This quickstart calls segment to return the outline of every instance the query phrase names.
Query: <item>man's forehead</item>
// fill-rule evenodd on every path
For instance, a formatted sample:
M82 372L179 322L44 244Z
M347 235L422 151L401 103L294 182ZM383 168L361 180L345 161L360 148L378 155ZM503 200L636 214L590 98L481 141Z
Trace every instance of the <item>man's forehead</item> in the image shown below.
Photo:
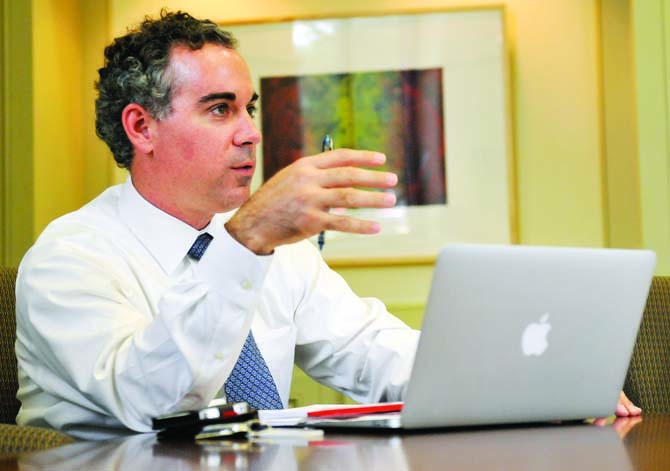
M202 48L195 50L180 45L173 47L170 53L170 61L166 72L171 75L172 81L176 88L175 92L184 86L197 89L202 93L206 94L237 90L238 94L247 89L253 94L253 87L249 70L245 62L236 50L216 44L206 44Z
M175 56L197 56L215 53L239 56L239 53L236 49L216 43L204 43L199 49L194 49L184 44L177 43L171 46L169 54L171 60Z
M224 68L229 68L236 65L241 59L236 50L217 45L206 44L199 49L194 50L186 46L178 45L172 47L169 56L169 67L181 75L189 76L190 75L196 76L202 73L204 69L218 70Z

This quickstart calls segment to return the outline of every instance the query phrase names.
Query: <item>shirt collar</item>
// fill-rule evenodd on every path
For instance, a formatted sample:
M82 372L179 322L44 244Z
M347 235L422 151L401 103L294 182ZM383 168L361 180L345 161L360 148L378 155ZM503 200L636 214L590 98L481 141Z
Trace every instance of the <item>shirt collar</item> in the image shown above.
M148 251L168 274L172 273L185 256L198 235L203 232L208 232L215 236L218 231L214 228L221 226L231 216L232 212L215 216L207 227L199 231L180 220L161 210L142 197L132 183L130 175L122 188L119 200L119 211L121 218Z

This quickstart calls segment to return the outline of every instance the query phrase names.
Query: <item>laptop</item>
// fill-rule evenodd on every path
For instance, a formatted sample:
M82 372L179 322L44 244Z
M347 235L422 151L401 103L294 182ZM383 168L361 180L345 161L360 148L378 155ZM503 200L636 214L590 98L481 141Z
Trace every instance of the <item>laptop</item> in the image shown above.
M612 415L622 389L657 260L653 252L645 250L604 249L497 245L452 245L444 248L437 257L419 343L402 411L395 414L381 414L343 419L308 419L307 424L318 427L362 427L411 429L576 420Z

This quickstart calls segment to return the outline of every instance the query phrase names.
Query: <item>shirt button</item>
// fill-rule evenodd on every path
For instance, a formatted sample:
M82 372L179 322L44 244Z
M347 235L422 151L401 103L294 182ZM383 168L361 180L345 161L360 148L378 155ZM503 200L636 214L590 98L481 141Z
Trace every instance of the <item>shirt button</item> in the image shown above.
M218 352L213 356L218 360L224 360L225 356L222 352Z
M246 291L248 291L252 289L253 287L252 283L248 280L244 280L242 283L242 288Z

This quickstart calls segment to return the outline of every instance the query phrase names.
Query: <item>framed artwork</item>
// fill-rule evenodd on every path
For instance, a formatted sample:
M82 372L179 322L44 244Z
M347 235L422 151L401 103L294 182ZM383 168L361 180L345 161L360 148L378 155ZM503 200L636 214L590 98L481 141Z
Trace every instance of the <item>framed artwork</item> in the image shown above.
M372 236L327 232L323 255L331 265L394 264L432 262L440 248L449 243L516 243L514 181L508 84L508 62L503 8L407 13L395 15L299 20L269 23L222 25L238 38L240 54L248 61L259 95L259 123L263 136L254 188L294 160L319 153L324 135L329 134L337 147L379 150L387 155L385 169L396 173L400 180L394 191L399 204L390 209L331 210L381 222L382 233Z

